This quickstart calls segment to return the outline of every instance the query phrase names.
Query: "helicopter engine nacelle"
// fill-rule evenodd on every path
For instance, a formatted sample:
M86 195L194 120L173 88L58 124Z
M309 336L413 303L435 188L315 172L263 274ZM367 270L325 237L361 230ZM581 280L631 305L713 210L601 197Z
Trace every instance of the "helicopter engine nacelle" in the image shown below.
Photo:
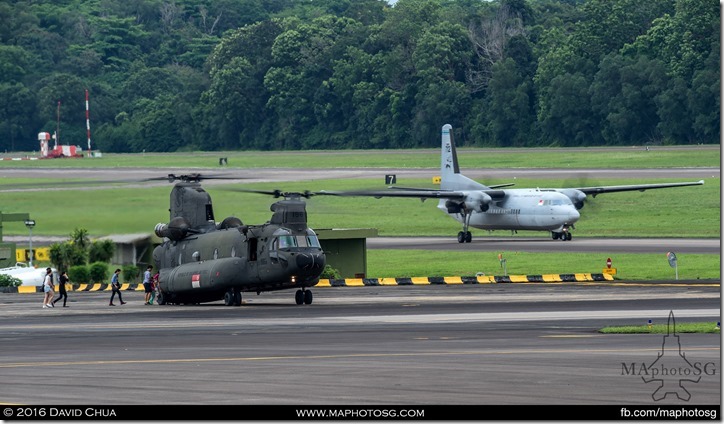
M465 210L473 210L477 212L483 212L487 211L492 200L491 196L485 193L478 191L474 191L466 194L464 201L463 206Z
M235 217L226 217L222 222L217 225L217 229L227 229L241 227L243 226L243 223L239 218Z
M190 225L186 219L182 217L173 218L168 224L159 223L155 226L155 234L160 237L164 238L164 237L174 241L182 240L189 233Z

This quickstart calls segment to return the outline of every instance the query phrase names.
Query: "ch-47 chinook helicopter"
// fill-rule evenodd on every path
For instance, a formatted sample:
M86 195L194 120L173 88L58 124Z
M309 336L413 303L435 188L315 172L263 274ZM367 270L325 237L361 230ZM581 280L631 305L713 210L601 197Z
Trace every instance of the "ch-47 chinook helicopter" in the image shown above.
M325 256L315 232L307 226L306 204L301 198L308 198L312 193L288 193L276 191L244 190L285 198L272 204L271 209L273 213L269 221L260 225L246 225L237 217L228 217L216 223L210 195L201 187L200 180L206 178L198 174L180 175L168 174L169 182L178 181L170 193L170 222L156 225L154 233L165 240L153 251L153 258L159 273L159 289L158 304L191 304L223 300L226 306L237 306L242 304L242 292L258 292L288 289L296 289L295 304L312 304L313 296L309 288L317 284L325 265Z

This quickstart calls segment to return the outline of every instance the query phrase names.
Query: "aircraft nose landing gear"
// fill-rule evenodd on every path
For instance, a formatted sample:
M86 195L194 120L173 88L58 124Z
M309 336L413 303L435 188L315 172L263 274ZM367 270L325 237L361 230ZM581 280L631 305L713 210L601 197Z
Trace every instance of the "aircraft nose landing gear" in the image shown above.
M313 296L311 290L298 289L295 295L295 301L297 305L306 304L311 304L313 300Z
M553 240L557 240L559 239L565 241L569 241L572 239L572 235L573 234L568 231L563 231L565 232L553 232L551 233L552 237Z

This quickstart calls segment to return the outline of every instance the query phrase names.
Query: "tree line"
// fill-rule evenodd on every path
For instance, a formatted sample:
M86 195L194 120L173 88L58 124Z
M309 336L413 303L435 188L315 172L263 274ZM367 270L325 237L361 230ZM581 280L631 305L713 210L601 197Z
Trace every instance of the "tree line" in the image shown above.
M393 4L380 0L132 0L121 2L73 0L23 0L0 3L0 149L8 151L37 151L37 133L59 131L59 142L86 147L85 89L89 91L92 148L106 152L317 149L434 147L438 144L441 125L452 124L459 145L503 147L720 143L720 4L712 0L400 0Z

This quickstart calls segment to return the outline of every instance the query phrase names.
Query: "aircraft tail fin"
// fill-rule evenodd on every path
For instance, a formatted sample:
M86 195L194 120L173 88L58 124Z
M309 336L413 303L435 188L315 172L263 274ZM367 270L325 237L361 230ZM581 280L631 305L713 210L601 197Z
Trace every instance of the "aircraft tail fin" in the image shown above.
M469 190L486 189L489 188L468 178L461 174L458 161L455 145L453 140L452 127L450 124L446 124L442 127L441 142L442 140L441 163L441 189L448 190Z

